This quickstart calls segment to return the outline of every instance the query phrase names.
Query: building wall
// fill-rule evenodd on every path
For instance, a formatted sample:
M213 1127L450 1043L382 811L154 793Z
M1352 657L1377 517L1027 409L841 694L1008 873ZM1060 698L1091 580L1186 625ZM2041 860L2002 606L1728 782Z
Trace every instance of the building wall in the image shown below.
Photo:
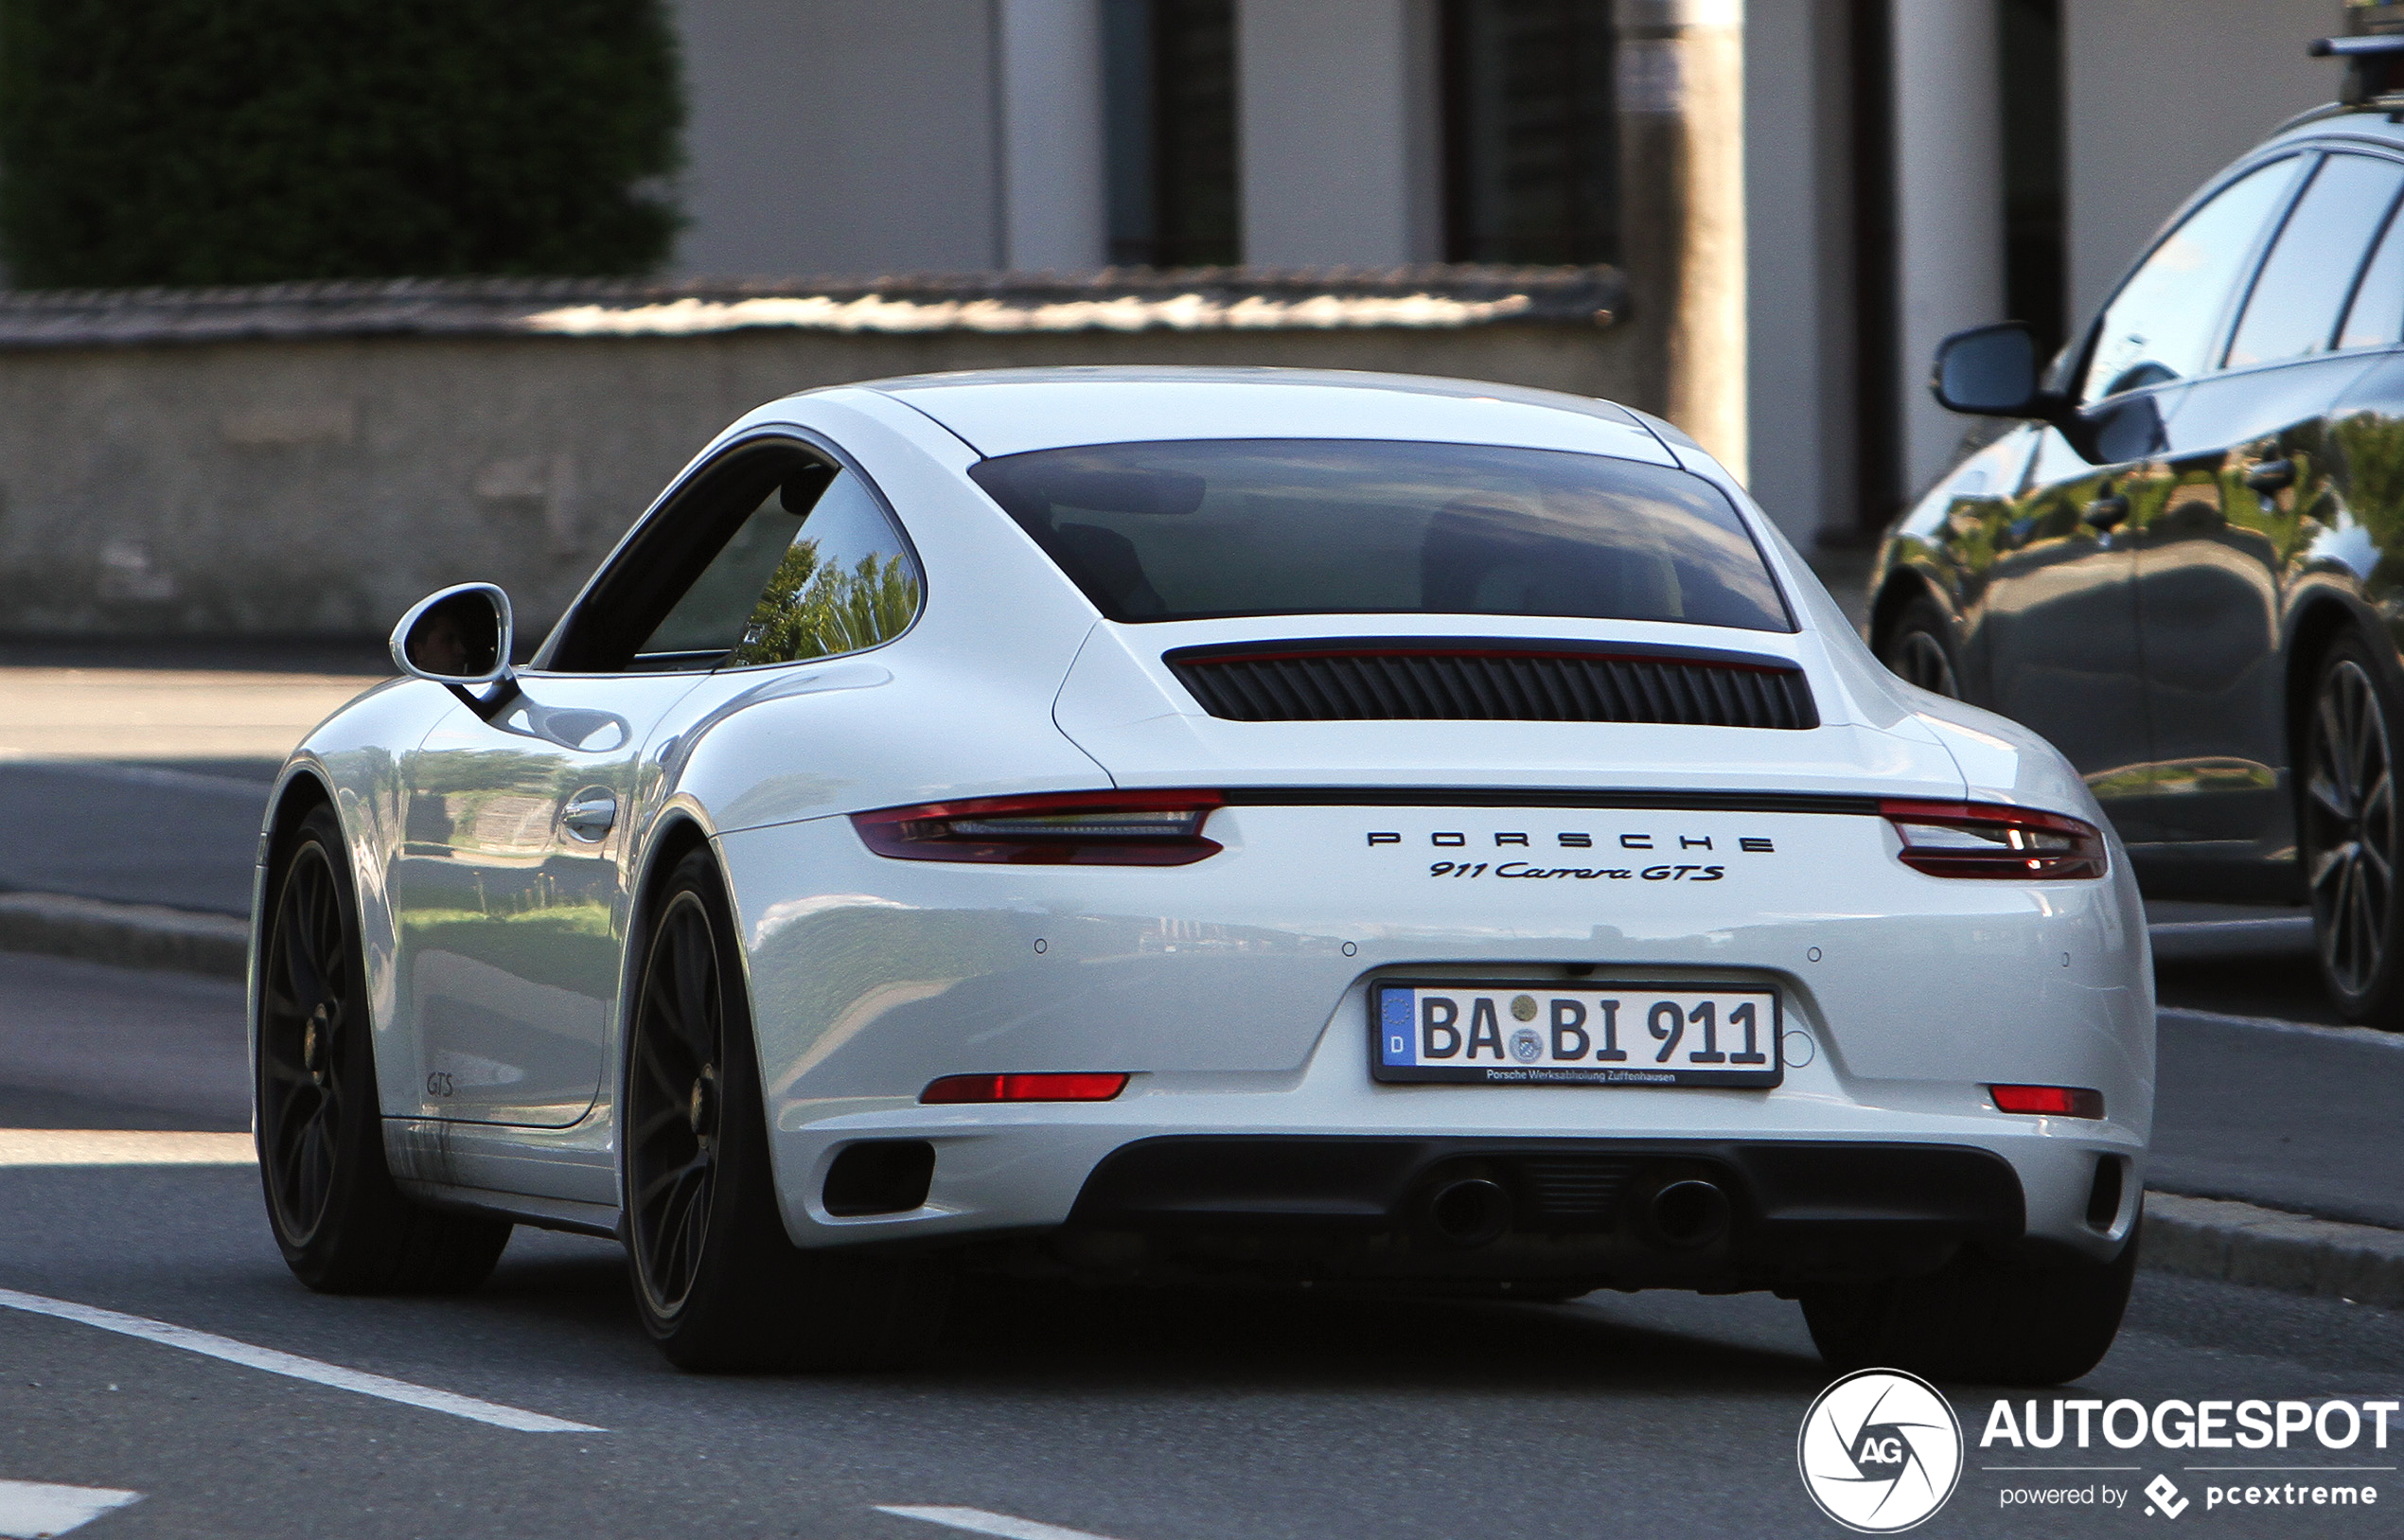
M976 271L1008 266L1001 199L998 18L995 0L676 0L691 111L681 201L691 219L673 263L680 274L775 275Z
M2074 326L2092 316L2156 227L2204 180L2293 114L2336 98L2341 67L2306 55L2307 42L2340 28L2337 0L2064 0L2070 304Z
M1342 367L1491 380L1627 399L1632 390L1623 335L1587 321L1459 327L1115 332L1107 329L999 334L963 328L896 333L766 327L697 335L334 336L203 344L0 348L0 634L382 635L414 600L446 583L487 579L509 590L528 635L547 629L593 566L678 469L725 425L764 401L814 386L939 370L1093 363L1242 364Z

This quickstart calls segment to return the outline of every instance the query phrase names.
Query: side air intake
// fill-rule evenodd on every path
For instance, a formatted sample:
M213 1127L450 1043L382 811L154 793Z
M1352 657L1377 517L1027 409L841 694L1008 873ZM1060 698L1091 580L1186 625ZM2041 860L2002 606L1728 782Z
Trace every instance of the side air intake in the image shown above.
M1677 724L1805 731L1820 723L1808 682L1798 668L1784 660L1706 649L1476 639L1350 639L1177 649L1163 660L1201 705L1214 717L1240 721L1320 721L1390 719L1518 720Z

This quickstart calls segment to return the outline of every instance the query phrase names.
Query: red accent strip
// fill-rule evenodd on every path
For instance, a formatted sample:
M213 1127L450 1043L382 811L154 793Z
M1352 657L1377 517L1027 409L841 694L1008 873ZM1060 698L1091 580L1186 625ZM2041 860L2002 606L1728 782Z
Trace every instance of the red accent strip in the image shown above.
M1113 1100L1124 1088L1130 1077L1127 1073L1087 1072L1055 1072L1046 1073L981 1074L945 1076L930 1082L918 1098L923 1105L946 1105L1039 1101L1093 1102Z
M2104 1116L2104 1100L2100 1091L2089 1089L2022 1085L1995 1085L1989 1088L1997 1109L2008 1113L2029 1115L2058 1115L2099 1120Z

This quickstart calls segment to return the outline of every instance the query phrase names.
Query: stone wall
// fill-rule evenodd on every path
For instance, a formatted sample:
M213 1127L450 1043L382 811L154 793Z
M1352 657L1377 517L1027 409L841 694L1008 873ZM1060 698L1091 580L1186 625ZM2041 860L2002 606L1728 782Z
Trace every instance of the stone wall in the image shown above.
M1445 268L1382 273L1226 271L1092 278L911 279L865 284L389 283L225 291L0 296L0 635L380 635L415 597L455 580L491 579L512 592L526 633L539 636L628 523L712 434L760 402L809 387L933 370L1076 363L1265 364L1352 368L1485 379L1629 400L1638 380L1617 275L1605 270Z

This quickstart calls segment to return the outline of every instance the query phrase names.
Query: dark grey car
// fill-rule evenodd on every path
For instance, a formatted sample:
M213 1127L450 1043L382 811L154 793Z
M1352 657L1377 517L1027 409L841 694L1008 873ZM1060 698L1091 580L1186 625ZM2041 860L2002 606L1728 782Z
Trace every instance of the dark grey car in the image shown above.
M2081 770L2126 841L2149 896L2309 902L2326 982L2348 1018L2404 1025L2404 912L2394 769L2404 731L2404 132L2387 101L2311 113L2280 130L2194 196L2040 380L2025 327L1986 327L1947 341L1935 385L1949 407L2020 420L1956 468L1889 532L1872 581L1871 642L1893 668L1914 682L2004 712L2047 735Z

